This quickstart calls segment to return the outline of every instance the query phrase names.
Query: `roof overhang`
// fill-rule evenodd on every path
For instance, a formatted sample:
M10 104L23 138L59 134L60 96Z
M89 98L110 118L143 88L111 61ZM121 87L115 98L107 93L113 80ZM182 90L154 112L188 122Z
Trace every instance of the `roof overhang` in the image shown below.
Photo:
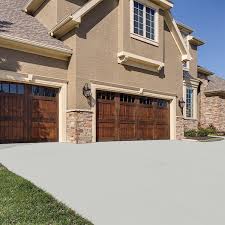
M190 86L191 85L193 87L198 88L198 87L201 82L199 79L189 78L187 79L183 79L183 85L186 86Z
M190 36L189 41L190 43L196 46L201 46L205 44L205 42L193 36Z
M20 51L26 52L39 55L57 59L68 61L72 54L72 50L69 50L55 47L44 44L41 44L37 42L24 39L8 35L2 34L0 36L0 47L2 47Z
M198 66L198 73L201 73L207 76L215 75L214 74L214 73L205 68L204 68L200 66Z
M194 30L188 26L182 23L178 22L176 22L178 27L180 30L180 31L185 33L190 34L194 32Z
M164 66L164 63L154 60L144 57L134 54L123 51L117 54L119 64L132 66L143 69L148 70L159 72Z
M164 9L168 10L172 8L173 8L174 4L170 1L166 0L153 0L151 1L157 4L163 8Z
M184 40L178 27L176 22L169 11L165 11L165 19L167 26L168 26L175 41L182 56L181 60L184 61L188 61L192 60L191 54L190 53L188 49L185 44Z
M27 13L29 14L33 14L44 2L46 0L29 0L27 4L25 6L23 10Z
M82 17L84 16L96 6L101 2L104 0L92 0L90 1L89 1L81 8L71 15L70 15L57 24L56 26L52 28L49 32L50 35L55 37L58 38L62 37L62 36L80 25Z
M225 90L217 90L211 91L209 90L204 92L206 96L222 96L220 95L224 96L225 94Z

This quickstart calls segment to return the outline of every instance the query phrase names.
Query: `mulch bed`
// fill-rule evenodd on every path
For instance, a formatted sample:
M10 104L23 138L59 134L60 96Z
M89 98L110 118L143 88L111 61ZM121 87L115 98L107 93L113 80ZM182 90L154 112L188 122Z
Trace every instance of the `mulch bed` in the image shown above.
M220 141L224 140L224 138L218 137L214 137L208 136L206 137L185 137L186 139L195 140L201 142L207 142Z

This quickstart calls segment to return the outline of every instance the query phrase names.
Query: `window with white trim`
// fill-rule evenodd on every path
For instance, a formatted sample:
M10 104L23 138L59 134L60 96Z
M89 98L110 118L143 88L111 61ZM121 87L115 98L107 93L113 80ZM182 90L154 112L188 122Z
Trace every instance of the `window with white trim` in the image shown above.
M133 1L133 13L132 17L133 29L132 33L133 33L144 38L154 41L156 41L156 10L152 8L148 7L143 4L136 1Z
M190 87L186 87L186 117L189 118L193 118L193 110L194 104L193 100L194 94L194 90Z

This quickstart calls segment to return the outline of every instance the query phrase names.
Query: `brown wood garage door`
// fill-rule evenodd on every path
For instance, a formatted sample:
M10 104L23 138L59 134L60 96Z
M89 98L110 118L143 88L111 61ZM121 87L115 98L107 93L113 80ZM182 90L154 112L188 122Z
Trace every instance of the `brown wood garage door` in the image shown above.
M130 140L164 140L170 138L170 106L169 101L164 100L145 97L135 96L124 94L115 93L99 91L97 93L97 141L107 141Z
M49 88L45 87L5 82L0 82L0 143L7 143L30 142L49 142L58 141L58 89Z

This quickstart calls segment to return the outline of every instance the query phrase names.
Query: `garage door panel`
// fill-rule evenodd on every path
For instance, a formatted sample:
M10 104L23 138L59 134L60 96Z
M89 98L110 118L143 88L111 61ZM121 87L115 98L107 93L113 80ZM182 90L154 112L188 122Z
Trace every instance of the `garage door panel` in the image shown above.
M97 137L101 137L101 140L104 141L111 140L115 140L115 129L114 122L102 122L97 125Z
M55 141L56 132L57 132L55 128L55 123L46 125L45 123L32 123L32 140L35 141Z
M114 94L105 92L97 91L97 117L96 121L97 125L97 141L109 140L147 140L162 139L162 140L170 138L170 115L169 102L161 99L157 99L146 97L135 96L131 95L115 93ZM114 95L114 99L110 101L106 101L107 96L111 95ZM106 122L111 123L106 128ZM101 99L104 98L104 101Z
M121 103L120 105L119 118L122 122L124 120L127 121L125 120L131 121L135 121L136 119L136 117L135 112L136 114L135 105L133 104L129 104Z
M41 141L58 141L58 97L57 95L58 89L49 88L37 86L14 83L4 82L0 82L0 102L1 106L0 115L0 143L26 142ZM35 86L35 91L33 90Z
M120 140L134 140L136 137L136 124L130 123L120 123L119 130L119 134Z
M148 124L144 123L146 124L139 124L138 127L138 139L141 140L153 140L154 138L154 125L152 124Z
M164 140L169 139L169 129L168 125L156 125L155 130L155 139L158 140Z

